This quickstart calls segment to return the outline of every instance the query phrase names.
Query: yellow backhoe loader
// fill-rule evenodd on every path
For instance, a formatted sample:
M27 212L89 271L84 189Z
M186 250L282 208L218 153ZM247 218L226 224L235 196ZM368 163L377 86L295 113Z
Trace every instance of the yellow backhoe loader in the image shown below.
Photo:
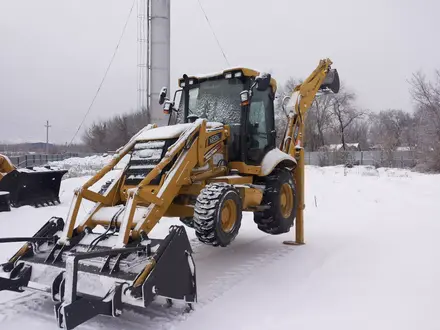
M61 179L68 170L62 170L54 169L48 166L37 169L33 167L21 168L16 168L7 156L0 154L0 191L4 191L9 192L9 196L10 204L14 207L19 207L25 205L31 205L37 207L41 206L54 205L60 203L59 194Z
M147 306L158 296L164 297L169 304L174 300L183 300L190 308L197 301L196 270L185 226L170 226L168 235L163 239L151 238L150 233L162 217L179 217L185 225L193 227L200 242L221 248L230 245L239 233L243 211L253 212L256 225L263 232L274 235L290 232L296 216L296 243L302 244L302 214L304 207L304 186L303 133L304 117L318 92L339 92L339 80L337 71L330 68L332 61L324 59L307 79L295 88L286 109L288 121L283 142L277 148L274 118L274 102L277 85L271 75L244 68L237 68L206 76L183 76L172 101L166 97L166 88L161 92L159 101L170 118L169 126L149 125L136 134L113 158L107 165L75 192L66 221L53 217L32 237L3 238L0 242L26 242L2 268L9 276L0 277L0 290L19 291L36 287L50 294L55 302L56 317L60 327L72 329L97 315L120 316L125 305ZM127 155L130 159L124 169L98 193L91 189ZM84 218L79 219L78 214L83 200L94 201L94 206ZM180 103L176 104L176 93L181 93ZM105 232L96 232L97 227L105 228Z

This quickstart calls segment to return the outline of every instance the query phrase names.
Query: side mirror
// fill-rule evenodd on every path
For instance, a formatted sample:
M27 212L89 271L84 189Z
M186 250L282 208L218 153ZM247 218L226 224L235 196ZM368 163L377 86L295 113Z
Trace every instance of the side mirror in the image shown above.
M265 91L270 85L271 78L271 74L267 73L262 73L257 77L256 78L256 82L257 86L256 86L258 91Z
M165 87L164 86L161 90L159 97L159 104L162 105L165 101L167 94L167 88Z
M249 104L250 92L247 90L245 90L241 92L240 95L241 102L241 106L247 105Z
M170 113L173 109L173 105L174 105L172 101L166 100L168 101L164 101L163 110L164 113L166 114L170 114Z

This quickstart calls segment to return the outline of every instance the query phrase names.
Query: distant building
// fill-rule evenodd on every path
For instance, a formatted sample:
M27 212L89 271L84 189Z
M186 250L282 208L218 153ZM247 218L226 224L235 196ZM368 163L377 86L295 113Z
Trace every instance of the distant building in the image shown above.
M326 145L319 148L319 151L339 151L343 150L343 145L341 144L329 144L331 145ZM360 144L358 143L345 143L345 150L348 151L361 151Z

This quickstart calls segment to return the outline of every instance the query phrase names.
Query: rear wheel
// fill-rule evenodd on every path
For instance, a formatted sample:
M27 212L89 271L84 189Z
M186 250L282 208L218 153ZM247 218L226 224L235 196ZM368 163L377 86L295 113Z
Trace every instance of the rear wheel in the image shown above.
M214 246L220 246L224 247L229 245L234 240L237 235L241 225L242 213L242 202L239 192L232 185L224 183L214 183L206 186L200 193L197 199L193 218L196 235L200 241L206 244Z
M291 171L284 169L276 169L273 173L265 178L264 183L266 186L263 196L262 205L270 207L263 211L254 213L254 220L260 230L269 234L276 235L288 232L293 225L296 214L296 209L297 205L296 196L295 184L293 175Z

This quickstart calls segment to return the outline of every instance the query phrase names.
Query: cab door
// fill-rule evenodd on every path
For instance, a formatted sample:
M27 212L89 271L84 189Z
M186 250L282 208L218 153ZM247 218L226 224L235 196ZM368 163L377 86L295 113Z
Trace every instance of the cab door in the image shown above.
M275 136L273 98L271 88L266 89L268 90L262 91L254 90L248 112L246 124L246 143L246 163L249 165L260 165L262 160L266 153L275 147Z

